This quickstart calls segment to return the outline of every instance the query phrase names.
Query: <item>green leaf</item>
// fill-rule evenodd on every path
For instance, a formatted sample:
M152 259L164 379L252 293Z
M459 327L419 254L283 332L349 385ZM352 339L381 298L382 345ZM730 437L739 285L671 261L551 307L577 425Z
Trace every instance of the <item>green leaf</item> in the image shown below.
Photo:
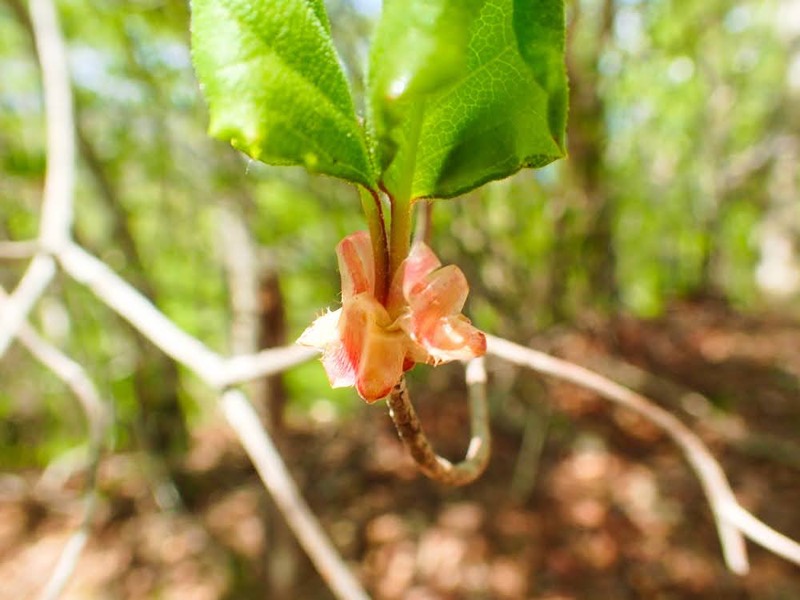
M563 0L384 0L384 12L372 46L368 98L375 158L382 171L382 182L390 194L410 193L411 198L456 196L495 179L503 178L525 167L540 167L563 156L567 97L567 86L564 62L564 17Z
M210 108L209 134L225 139L254 158L274 165L303 165L311 171L331 175L374 188L375 181L362 130L356 117L349 87L333 46L323 0L192 0L192 44L195 67Z

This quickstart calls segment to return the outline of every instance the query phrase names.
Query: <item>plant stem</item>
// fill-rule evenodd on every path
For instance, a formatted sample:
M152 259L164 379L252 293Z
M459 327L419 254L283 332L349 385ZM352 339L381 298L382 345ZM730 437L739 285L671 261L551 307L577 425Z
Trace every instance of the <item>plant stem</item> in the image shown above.
M409 130L406 142L407 153L401 166L397 184L396 195L390 196L391 202L390 268L390 279L402 262L407 256L410 248L411 228L411 209L413 202L413 185L419 140L421 132L425 106L424 101L420 101L409 114Z
M390 279L387 271L389 259L389 248L386 229L381 201L377 192L359 186L359 193L363 209L367 219L370 235L375 266L375 294L377 301L384 303L390 283Z
M486 373L483 358L476 358L468 363L466 377L468 389L471 420L471 440L464 460L455 464L436 454L424 432L409 396L404 377L395 386L386 400L390 410L390 415L402 441L422 472L428 477L441 483L458 486L468 484L476 480L484 471L489 461L491 440L486 391Z
M414 236L414 240L423 242L429 246L431 242L432 226L432 216L433 200L427 200L422 203L417 204L417 221Z
M391 210L391 234L390 257L390 282L403 260L408 256L410 248L411 226L411 203L409 199L402 200L400 197L392 199Z

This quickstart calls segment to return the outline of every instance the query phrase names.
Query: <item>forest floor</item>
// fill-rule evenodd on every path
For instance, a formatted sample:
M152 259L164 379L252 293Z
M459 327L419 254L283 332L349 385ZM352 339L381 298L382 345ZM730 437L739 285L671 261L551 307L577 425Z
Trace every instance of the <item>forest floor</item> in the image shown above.
M583 390L489 362L494 454L480 481L463 488L447 488L420 477L399 444L383 406L364 407L353 419L325 424L290 421L279 443L304 494L339 548L375 598L416 600L451 599L623 600L630 599L800 599L800 569L750 543L751 572L741 578L726 572L710 511L697 480L677 448L653 426ZM663 318L647 321L630 319L556 332L530 341L532 346L591 367L649 395L692 427L720 459L741 504L774 528L800 540L800 324L780 318L743 316L713 302L675 305ZM65 596L70 599L323 599L333 597L273 512L243 452L222 422L199 430L177 480L185 509L161 510L143 462L137 454L118 454L103 460L99 475L101 496L88 544ZM43 497L34 491L42 473L6 475L0 487L0 599L36 598L71 530L80 520L80 477ZM466 447L468 419L458 367L433 371L415 400L425 429L441 453L456 460Z

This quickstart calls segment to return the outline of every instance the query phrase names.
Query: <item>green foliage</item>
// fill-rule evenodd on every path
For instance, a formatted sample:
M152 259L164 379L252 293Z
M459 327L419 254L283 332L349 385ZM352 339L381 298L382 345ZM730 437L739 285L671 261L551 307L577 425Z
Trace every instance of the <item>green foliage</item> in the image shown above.
M302 165L312 171L340 177L374 188L374 180L362 132L357 121L348 85L334 49L322 1L297 0L274 2L254 2L247 0L195 0L192 4L192 32L194 59L211 111L210 131L214 136L230 140L234 146L267 163L281 165Z
M564 68L564 21L562 0L539 0L533 3L511 0L423 0L386 2L370 55L366 127L376 174L367 155L364 130L358 125L349 88L333 47L322 2L299 0L255 3L242 0L195 0L193 4L193 43L195 64L209 103L212 135L226 139L258 160L277 165L299 165L376 189L379 181L390 194L414 198L455 196L526 167L540 167L564 155L564 134L567 90Z
M416 0L387 1L372 49L369 102L374 122L379 164L385 169L384 183L391 193L398 189L402 180L412 171L411 197L450 197L469 191L488 181L505 177L524 167L540 167L564 155L566 80L563 63L564 38L563 5L557 1L522 2L469 0L464 2Z
M615 15L609 35L598 39L604 1L578 0L584 19L573 23L571 48L589 57L577 67L579 76L593 69L602 101L597 165L613 211L613 243L622 309L656 315L673 299L705 288L700 267L705 249L712 249L716 292L752 309L763 301L754 279L760 226L783 197L790 210L775 217L796 228L796 159L781 167L769 141L795 137L800 118L797 75L790 78L791 40L776 33L776 0L698 3L687 0L611 3ZM340 237L364 225L352 189L331 179L308 177L302 168L274 168L246 160L206 135L206 108L198 95L189 59L186 8L183 2L109 3L69 0L58 3L70 52L79 123L115 193L113 203L104 199L95 173L81 153L75 239L152 298L172 318L219 351L226 352L231 313L221 258L217 203L224 200L243 214L260 251L271 257L284 295L289 343L327 302L332 304L339 286L332 247ZM433 221L436 250L445 263L458 263L472 284L468 312L477 325L525 341L553 322L553 289L564 284L565 319L593 313L595 298L587 280L587 237L595 207L570 174L582 165L574 149L571 159L488 186L458 202L435 204ZM0 6L0 241L34 238L40 213L45 136L38 68L29 38L6 2ZM129 327L78 286L59 280L48 297L64 301L64 332L44 304L37 305L31 319L44 335L84 366L115 410L119 448L130 448L134 423L143 400L133 381L156 357L151 345L140 346ZM85 428L66 390L16 345L0 365L0 444L7 460L21 465L48 460L85 439ZM353 9L346 0L327 1L333 31L353 90L362 90L360 54L366 47L367 29L352 27ZM465 66L456 59L424 61L425 48L398 39L398 58L419 52L417 82L405 90L436 95L435 86L459 85L441 73L459 73ZM332 393L318 364L287 374L288 397L297 404L323 399L344 407L350 391ZM181 373L178 392L211 408L215 397L192 377ZM8 291L18 283L24 261L0 261L0 280ZM541 3L520 1L509 32L527 22L518 8ZM449 9L469 17L472 4L465 0ZM327 31L320 2L307 4ZM382 64L388 82L400 65ZM173 385L153 378L153 392ZM404 5L396 0L385 9L401 13ZM47 438L51 443L40 455L32 451ZM378 87L373 67L370 94ZM211 409L199 418L218 418Z

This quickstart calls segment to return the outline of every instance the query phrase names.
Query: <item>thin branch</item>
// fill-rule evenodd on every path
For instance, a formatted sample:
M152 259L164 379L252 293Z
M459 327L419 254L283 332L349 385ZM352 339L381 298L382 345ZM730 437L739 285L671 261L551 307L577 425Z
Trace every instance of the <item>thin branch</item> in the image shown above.
M342 600L366 600L369 596L344 563L299 492L276 448L260 424L258 416L244 394L237 390L229 390L222 395L222 409L228 422L236 433L256 468L263 482L318 571L335 595Z
M319 350L296 345L266 349L252 355L235 356L227 359L222 372L217 382L220 386L225 387L243 383L263 377L268 377L285 371L310 361L319 356Z
M75 177L75 127L66 51L52 0L30 0L30 9L36 48L41 64L47 125L47 166L39 240L42 249L56 256L64 270L76 280L91 289L98 298L119 314L164 351L212 386L222 388L247 366L247 373L253 373L253 363L240 360L232 370L234 377L225 377L225 363L221 357L178 327L138 292L103 263L70 240L70 232L73 216L73 196ZM223 409L255 464L264 483L323 577L341 599L367 599L366 594L352 575L296 489L281 458L248 402L239 391L227 391L223 397ZM55 274L55 262L50 254L41 253L35 256L17 288L5 302L0 315L0 358L25 324L30 309L40 297ZM45 598L56 598L73 572L88 535L86 527L95 501L89 496L82 528L68 543L44 594ZM55 366L69 376L73 385L81 386L79 372L63 363ZM262 357L256 363L262 372L272 369ZM298 353L290 360L301 362L311 357ZM92 405L84 388L82 395L87 407ZM52 359L45 351L41 357Z
M68 243L64 249L58 253L59 262L66 272L78 282L88 287L101 300L130 323L164 352L193 371L202 379L213 387L219 388L223 363L223 359L199 341L181 329L160 311L140 293L101 261L74 243Z
M3 310L0 314L0 359L4 355L10 344L27 319L28 314L34 305L39 299L55 275L55 262L50 255L38 254L31 262L20 282L4 304Z
M483 358L476 358L468 363L466 373L471 419L471 440L464 460L454 465L448 460L436 454L422 429L421 424L410 400L404 377L396 385L387 399L391 417L401 439L423 473L431 479L450 485L466 485L477 479L485 470L490 455L491 437L488 422L488 415L486 395L486 373Z
M800 566L800 544L768 526L738 504L725 506L725 517L732 523L748 538L770 551Z
M112 420L108 406L102 401L97 389L80 364L76 362L39 336L27 323L19 330L18 339L34 357L57 376L73 393L79 402L87 419L91 445L97 448L101 447Z
M72 535L63 549L55 568L45 588L40 595L40 600L55 600L59 598L75 570L77 563L89 537L88 528L84 528L83 523ZM93 495L91 498L91 506L96 505ZM88 508L86 514L93 513L93 508L90 512Z
M721 467L701 440L678 419L643 396L587 369L493 336L487 336L487 353L543 374L552 376L591 390L610 400L634 411L666 432L679 446L698 477L707 497L716 521L724 556L728 567L737 574L745 574L749 568L743 534L769 550L800 565L800 545L768 527L739 505Z
M42 218L39 236L42 246L52 250L68 237L72 219L72 198L75 176L75 147L71 89L66 59L67 55L54 5L51 0L30 0L30 13L35 43L41 67L47 131L47 169L45 179ZM50 282L55 273L55 266L51 257L38 254L32 261L22 280L6 304L5 310L0 315L0 357L2 357L19 329L26 320L30 310Z
M89 451L87 491L83 516L80 525L72 535L63 550L56 567L41 596L42 600L54 600L60 596L74 571L81 553L86 543L97 502L96 493L96 475L106 435L111 422L110 412L101 399L96 387L80 365L38 335L32 327L23 322L17 337L22 344L33 356L67 385L81 404L87 421L89 433ZM0 286L0 307L7 302L8 296Z
M66 50L53 0L30 0L29 6L36 47L41 67L47 130L47 170L45 179L40 238L43 246L54 251L68 240L73 218L73 195L75 180L75 162L76 148L72 93Z
M258 263L253 241L243 216L231 203L222 202L218 208L217 233L220 242L222 262L226 276L231 315L230 336L230 350L234 355L251 354L258 351L259 292L258 277Z
M27 259L32 257L39 251L39 243L34 240L27 240L25 241L0 241L0 259L11 260Z
M726 504L737 503L725 475L720 466L700 440L678 419L645 398L612 381L579 366L493 336L487 336L487 353L521 366L525 366L538 372L556 377L594 391L606 398L633 410L661 428L681 447L688 461L698 475L714 514L726 562L731 570L741 575L750 570L744 540L738 529L726 521L723 515L723 509Z
M98 298L123 317L165 352L190 369L201 379L213 387L223 388L244 372L254 376L253 364L264 375L313 358L306 349L283 348L265 351L254 357L234 357L227 362L200 342L179 328L131 286L100 261L75 244L71 243L57 256L65 271L96 294ZM256 466L264 484L328 585L342 600L368 598L334 548L316 519L302 499L270 437L263 428L255 412L243 394L235 390L226 390L222 397L222 408L231 425Z

